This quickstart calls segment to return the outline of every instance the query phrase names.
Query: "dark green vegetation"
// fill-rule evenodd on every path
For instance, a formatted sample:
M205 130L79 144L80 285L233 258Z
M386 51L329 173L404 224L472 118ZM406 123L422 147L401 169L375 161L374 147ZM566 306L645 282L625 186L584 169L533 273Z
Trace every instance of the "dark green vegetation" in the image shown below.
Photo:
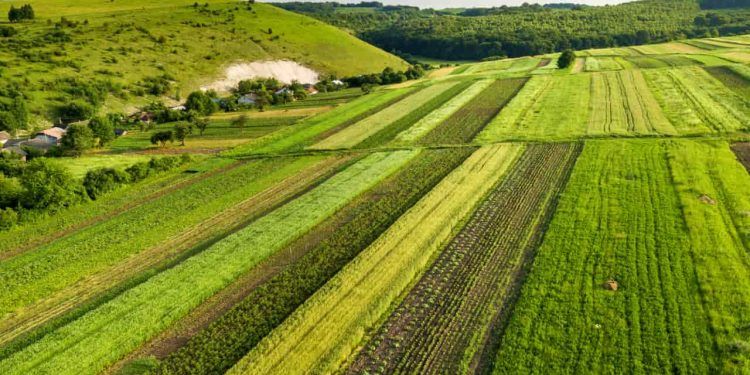
M460 109L449 118L422 138L419 143L424 145L437 144L455 144L471 142L474 138L502 109L518 92L526 82L526 78L499 80L495 82Z
M331 24L353 30L363 39L389 51L399 51L406 54L451 60L481 59L489 57L506 56L513 57L548 53L572 48L577 50L653 43L695 37L742 34L750 29L750 11L744 8L727 10L702 10L698 2L691 0L646 0L616 6L555 9L533 5L514 8L503 7L479 11L473 10L458 14L405 7L365 7L355 12L347 8L323 4L283 3L279 5L317 18ZM746 3L734 3L746 7ZM705 5L715 3L708 0Z
M225 370L232 365L344 266L372 242L410 207L471 153L472 149L426 151L402 170L365 194L315 229L323 238L302 257L248 295L245 299L206 329L198 334L183 348L166 359L160 367L158 373L216 373Z
M534 251L541 241L548 220L554 211L557 196L562 190L580 149L580 145L532 145L526 150L510 173L487 196L461 230L440 254L435 262L391 315L348 370L349 374L370 373L464 373L486 364L504 308L509 306L521 284L525 268L533 259Z

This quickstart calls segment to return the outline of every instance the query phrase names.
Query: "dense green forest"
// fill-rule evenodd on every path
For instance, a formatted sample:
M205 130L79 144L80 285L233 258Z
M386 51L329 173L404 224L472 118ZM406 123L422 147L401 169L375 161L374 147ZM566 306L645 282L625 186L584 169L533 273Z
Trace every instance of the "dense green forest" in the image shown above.
M287 3L278 5L290 10L307 14L334 25L351 30L363 39L384 49L402 54L454 60L525 56L559 51L570 48L576 49L599 48L644 44L689 38L740 34L750 31L750 9L742 9L750 6L748 0L706 0L699 2L692 0L647 0L612 6L592 7L569 4L541 6L536 4L511 7L441 11L402 6L385 6L373 2L354 5L345 5L333 3Z

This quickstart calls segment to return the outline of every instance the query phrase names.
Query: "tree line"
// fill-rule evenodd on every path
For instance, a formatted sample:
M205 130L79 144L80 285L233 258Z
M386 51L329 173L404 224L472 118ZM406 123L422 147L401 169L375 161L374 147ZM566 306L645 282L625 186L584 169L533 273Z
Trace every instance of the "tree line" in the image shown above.
M277 6L304 13L336 26L354 30L360 38L382 48L402 55L407 54L451 60L516 57L557 52L569 49L605 48L663 42L681 39L746 33L750 31L750 9L739 8L749 0L707 0L700 4L694 0L646 0L613 6L589 7L577 7L571 6L551 7L532 5L493 8L479 11L467 10L457 13L405 7L396 9L372 8L367 11L350 12L330 4L313 4L284 3ZM717 9L732 6L734 9Z

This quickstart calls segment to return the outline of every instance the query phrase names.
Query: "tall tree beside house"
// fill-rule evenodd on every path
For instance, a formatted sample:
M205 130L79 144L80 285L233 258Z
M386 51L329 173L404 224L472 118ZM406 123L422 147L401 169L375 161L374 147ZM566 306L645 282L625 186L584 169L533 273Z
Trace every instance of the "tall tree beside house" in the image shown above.
M115 138L115 133L114 126L112 122L109 117L96 117L91 119L88 125L92 132L95 139L96 143L99 147L103 147L112 142Z
M92 148L94 145L94 132L86 125L78 123L68 126L67 130L61 141L61 147L65 153L76 156L80 155L85 151Z
M201 91L197 91L190 94L186 100L185 106L187 110L191 110L196 112L202 115L210 115L218 110L218 104L213 101L215 96L210 93L206 93Z

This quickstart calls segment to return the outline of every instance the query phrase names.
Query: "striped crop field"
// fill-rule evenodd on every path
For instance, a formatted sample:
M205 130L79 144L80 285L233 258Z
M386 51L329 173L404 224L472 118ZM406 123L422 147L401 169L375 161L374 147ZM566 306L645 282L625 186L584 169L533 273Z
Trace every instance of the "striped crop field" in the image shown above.
M430 102L430 100L448 90L458 83L450 81L449 82L436 84L417 91L398 102L369 117L338 132L310 147L310 149L335 149L350 148L356 146L390 125L408 115L412 111Z
M663 114L659 105L651 93L640 70L628 70L619 72L598 73L593 74L591 78L591 112L588 124L588 135L606 135L615 134L619 135L636 134L661 134L672 135L676 134L675 129Z
M576 167L507 327L504 331L494 368L495 373L610 371L617 369L635 372L692 371L709 373L732 368L741 355L731 347L742 336L737 327L744 327L744 319L729 318L747 316L746 290L728 280L744 280L749 269L742 265L747 257L741 238L747 231L747 216L741 217L749 201L739 193L750 183L750 177L734 159L726 144L709 144L689 141L663 142L588 142ZM713 171L728 170L724 177L716 176ZM606 288L610 283L617 283L617 288Z
M400 152L374 154L353 165L299 198L283 206L179 265L158 275L70 324L61 328L19 352L0 362L0 371L7 374L23 374L31 372L80 373L98 372L166 327L243 273L301 234L313 227L361 193L392 173L415 156L416 152L402 151Z
M418 143L423 145L446 144L459 144L471 142L476 136L504 107L522 88L528 80L524 78L516 78L512 79L502 79L494 82L437 126L423 137L419 139Z
M308 372L323 373L332 371L339 367L360 343L366 330L373 326L388 309L391 304L423 269L456 227L482 197L505 173L515 159L521 148L512 144L482 148L476 152L412 208L375 242L267 337L228 373L233 374L251 373L278 374L291 374Z
M488 142L506 140L519 140L562 139L584 135L590 114L589 104L590 96L591 74L576 74L564 76L534 76L500 113L496 118L491 121L477 139L481 142Z
M491 351L495 329L500 326L501 315L506 309L520 284L524 266L529 263L559 194L575 161L579 147L566 144L529 146L505 179L494 187L463 228L446 247L396 310L392 312L380 330L349 368L347 373L466 373L487 365L486 353Z
M746 129L750 123L750 108L747 101L729 89L703 69L695 67L676 69L644 71L644 75L654 95L659 102L667 117L680 134L691 134L713 132L727 132Z
M608 374L750 374L750 35L729 35L750 29L750 7L700 9L739 1L640 1L604 7L531 6L434 11L397 7L334 6L312 2L277 4L131 0L123 2L37 0L8 14L11 18L34 8L39 19L0 23L0 279L0 375L103 375ZM76 59L91 33L123 42L145 40L143 48L98 48L85 61ZM397 65L360 64L347 43L370 47L350 33L380 44L376 54ZM217 91L190 92L192 85L212 87L234 79L231 41L253 60L233 60L246 80ZM169 25L176 20L148 23L151 11L181 15L178 34ZM121 72L136 55L148 56L132 68L154 73L139 80ZM632 9L657 10L637 16L638 29L620 30ZM402 40L389 38L420 18L423 25ZM177 59L188 48L196 58L168 64L160 58ZM60 122L66 128L62 140L53 139L61 130L37 132ZM279 81L254 75L256 63ZM608 29L587 15L608 16ZM344 70L326 56L348 58ZM359 29L373 21L388 31ZM200 77L189 75L193 63L203 66ZM316 38L319 27L339 38ZM110 120L118 136L107 144ZM455 44L444 38L448 32L462 35ZM681 40L686 35L711 35L705 38ZM181 43L188 36L206 44ZM295 16L294 26L277 20Z

